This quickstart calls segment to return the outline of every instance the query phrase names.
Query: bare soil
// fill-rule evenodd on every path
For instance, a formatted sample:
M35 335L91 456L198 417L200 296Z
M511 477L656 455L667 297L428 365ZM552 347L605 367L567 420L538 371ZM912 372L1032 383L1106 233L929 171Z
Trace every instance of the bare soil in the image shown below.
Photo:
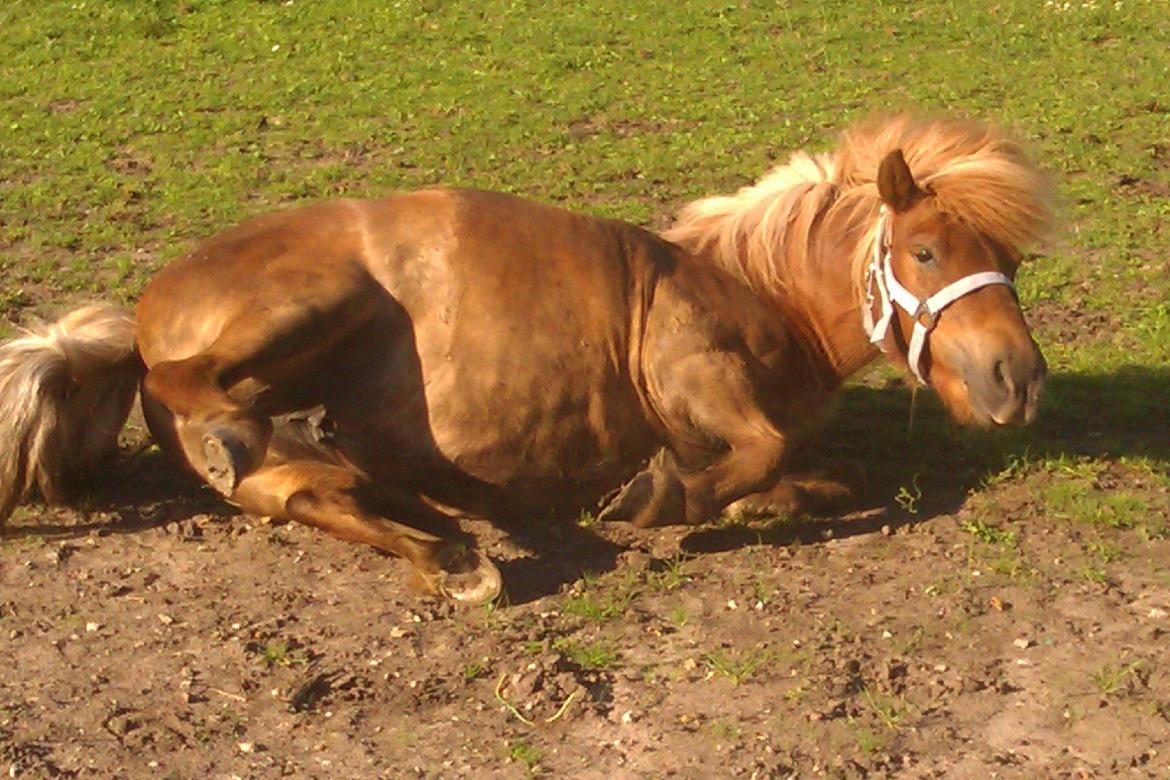
M510 603L490 609L459 610L411 592L402 562L298 527L243 517L145 452L124 458L78 510L24 509L0 542L0 772L15 778L428 778L545 776L563 778L1164 778L1170 775L1170 542L1112 528L1107 539L1119 553L1103 568L1085 550L1100 531L1051 515L1031 489L1009 484L993 488L996 527L1015 534L1010 545L986 525L987 509L942 466L924 500L891 501L892 484L877 487L887 498L863 512L832 519L641 531L624 526L538 525L509 537L479 521L466 522L505 573ZM1147 510L1167 518L1170 496L1151 485ZM1121 467L1111 478L1132 488L1135 476Z

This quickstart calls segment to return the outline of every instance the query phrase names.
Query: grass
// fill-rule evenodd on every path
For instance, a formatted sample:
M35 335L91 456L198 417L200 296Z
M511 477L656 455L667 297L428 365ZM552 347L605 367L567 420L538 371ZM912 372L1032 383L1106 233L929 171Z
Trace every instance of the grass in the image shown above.
M743 684L774 660L773 652L757 647L740 651L720 649L706 653L703 658L705 665L711 673L729 680L736 686Z
M917 514L919 510L919 505L922 498L922 490L919 484L919 475L915 474L909 486L905 485L900 486L894 497L894 502L905 512L912 515Z
M641 581L636 572L626 572L616 578L608 578L604 581L591 574L584 575L577 586L564 601L562 611L566 614L580 617L592 621L604 621L623 616L631 603L642 587Z
M743 731L742 727L732 719L723 717L717 717L710 722L708 726L712 738L717 742L734 742L738 740L742 737Z
M267 667L285 667L308 664L308 659L303 652L296 650L283 640L273 640L259 647L259 654L261 659Z
M522 738L508 740L505 747L505 755L510 760L522 764L530 774L537 774L540 770L540 762L543 756L543 751Z
M585 642L567 638L560 638L553 642L552 647L572 663L582 668L596 670L613 668L621 657L612 642L604 640L592 642Z
M648 573L646 578L648 586L668 591L677 589L692 579L684 570L685 558L680 553L662 561L661 567Z
M905 705L894 698L874 692L869 688L863 686L859 692L861 700L879 721L891 730L896 730L907 715L907 711Z
M1090 678L1094 686L1102 695L1111 696L1123 691L1130 677L1140 672L1142 668L1142 662L1137 661L1129 664L1115 666L1107 664L1092 674Z
M1014 547L1017 542L1016 532L1002 530L990 525L979 519L964 520L961 524L962 530L972 535L975 539L983 544L991 546L999 546Z

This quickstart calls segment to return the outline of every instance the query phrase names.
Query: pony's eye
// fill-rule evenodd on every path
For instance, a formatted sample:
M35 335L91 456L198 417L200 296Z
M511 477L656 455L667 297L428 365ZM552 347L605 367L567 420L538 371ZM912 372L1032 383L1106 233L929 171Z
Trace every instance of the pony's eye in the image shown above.
M935 258L933 254L929 249L923 248L918 248L913 253L914 258L920 263L924 264L933 262Z

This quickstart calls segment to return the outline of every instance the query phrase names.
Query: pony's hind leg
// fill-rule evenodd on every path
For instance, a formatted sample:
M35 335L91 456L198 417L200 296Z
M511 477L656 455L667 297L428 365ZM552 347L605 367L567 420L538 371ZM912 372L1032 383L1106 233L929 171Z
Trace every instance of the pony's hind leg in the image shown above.
M294 460L267 464L243 478L229 499L250 513L291 520L319 528L345 540L364 543L400 556L411 562L417 583L427 591L461 603L473 605L486 603L499 595L502 585L500 573L487 557L466 545L444 539L386 518L373 510L363 498L368 489L360 476L344 467L312 460ZM427 512L420 502L418 512Z
M244 310L225 321L217 337L203 349L181 359L152 362L143 383L144 406L162 406L173 418L174 435L165 444L176 445L196 472L221 493L229 497L244 477L263 463L272 431L271 417L320 402L321 384L337 369L334 348L376 319L381 289L363 273L343 266L328 281L309 290L288 289L277 286L267 289ZM159 294L140 304L140 318L150 326L168 313ZM396 323L388 323L379 333L386 339ZM152 337L152 328L144 328L144 338Z

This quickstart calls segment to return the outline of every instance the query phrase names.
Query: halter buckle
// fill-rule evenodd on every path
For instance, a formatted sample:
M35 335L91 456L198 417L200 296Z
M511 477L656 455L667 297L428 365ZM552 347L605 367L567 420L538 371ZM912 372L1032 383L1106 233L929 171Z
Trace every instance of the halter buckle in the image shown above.
M913 319L928 331L933 330L937 322L941 312L931 310L928 305L928 301L921 301L913 315Z

